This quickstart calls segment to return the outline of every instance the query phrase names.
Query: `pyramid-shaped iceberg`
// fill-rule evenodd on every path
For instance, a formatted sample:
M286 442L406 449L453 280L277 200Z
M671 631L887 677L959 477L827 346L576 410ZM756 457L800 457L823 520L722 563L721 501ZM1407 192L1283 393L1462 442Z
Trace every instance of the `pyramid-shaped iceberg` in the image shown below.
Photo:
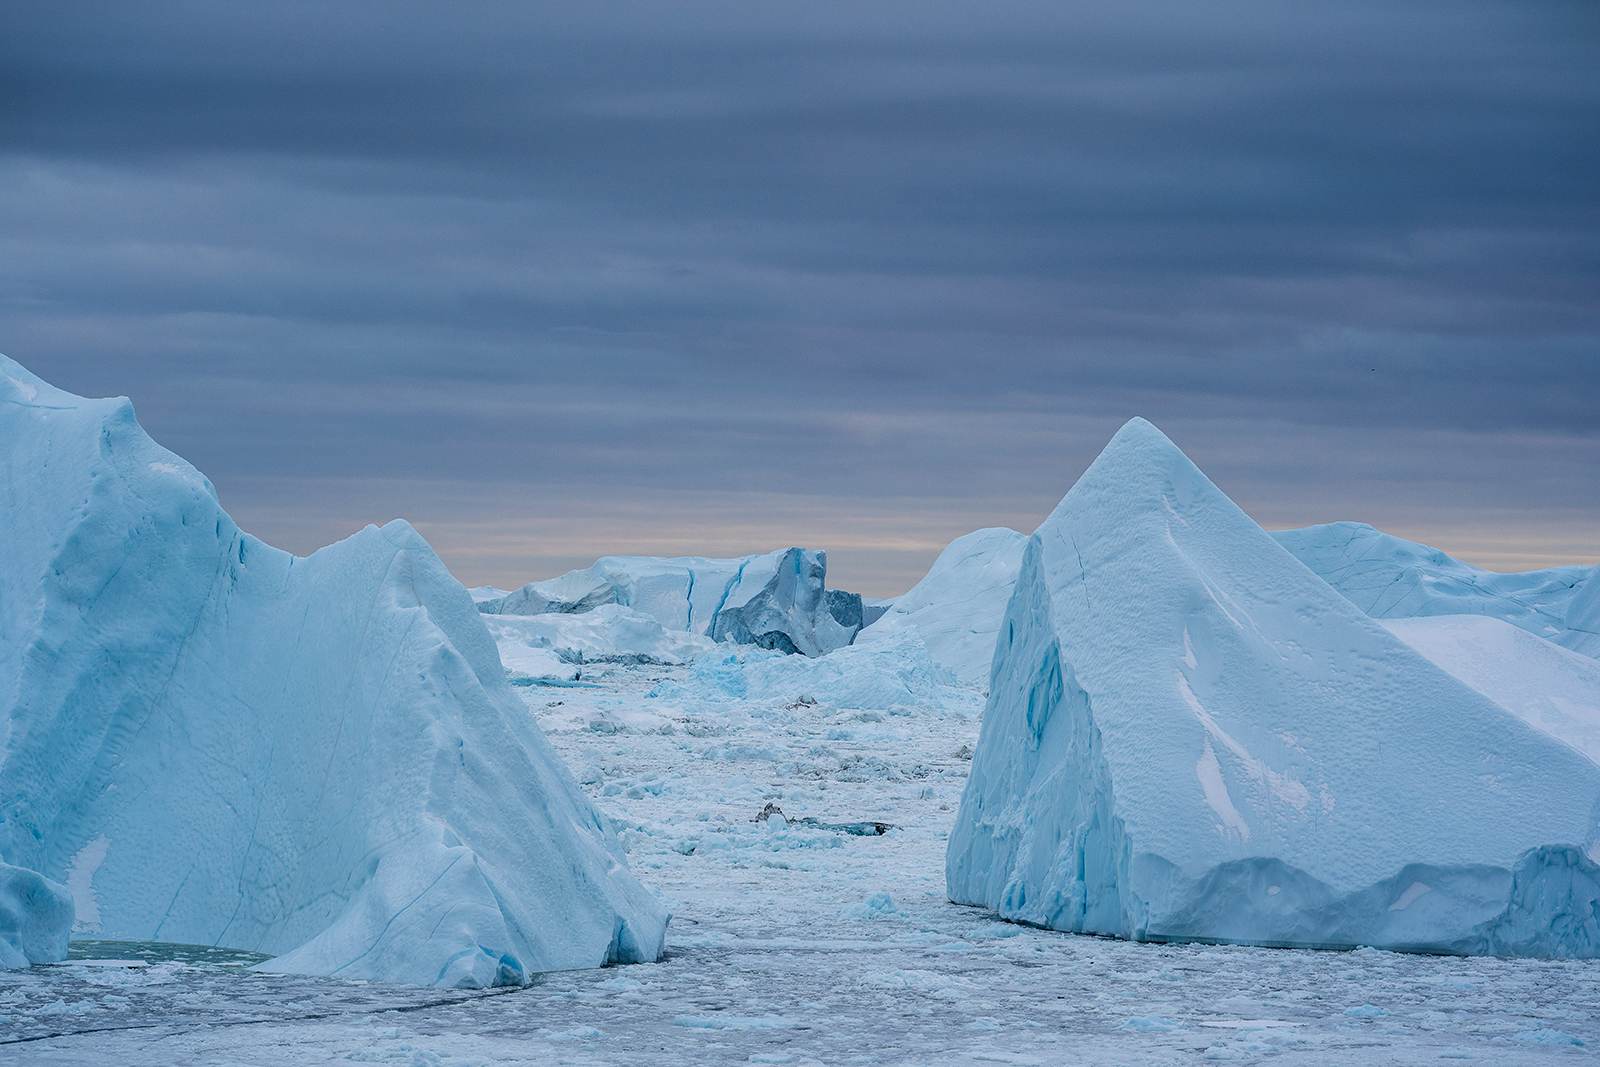
M445 986L519 983L538 971L657 959L667 919L655 897L633 879L610 827L579 790L507 684L494 646L470 598L414 529L401 521L365 531L301 559L239 531L202 475L144 434L127 400L85 400L54 388L0 356L0 859L76 888L78 921L97 937L212 944L273 954L276 970Z
M1244 514L1153 426L1139 419L1126 425L1030 539L1001 631L980 740L946 859L949 897L1041 926L1145 940L1206 940L1304 946L1374 946L1431 951L1559 956L1600 956L1600 766L1437 668L1309 571Z

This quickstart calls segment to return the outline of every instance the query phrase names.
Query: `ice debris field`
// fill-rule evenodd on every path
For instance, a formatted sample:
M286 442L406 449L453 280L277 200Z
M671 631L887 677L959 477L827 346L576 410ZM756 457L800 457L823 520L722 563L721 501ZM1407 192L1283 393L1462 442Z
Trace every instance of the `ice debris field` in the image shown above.
M1149 423L1129 423L1033 535L986 529L954 541L917 586L887 605L828 587L825 553L796 547L735 559L617 557L515 590L465 590L405 523L369 529L306 558L279 552L237 529L203 476L143 434L127 401L72 397L0 356L0 841L0 1058L9 1063L650 1063L1541 1062L1588 1058L1600 1044L1600 576L1594 567L1495 575L1357 523L1266 533Z

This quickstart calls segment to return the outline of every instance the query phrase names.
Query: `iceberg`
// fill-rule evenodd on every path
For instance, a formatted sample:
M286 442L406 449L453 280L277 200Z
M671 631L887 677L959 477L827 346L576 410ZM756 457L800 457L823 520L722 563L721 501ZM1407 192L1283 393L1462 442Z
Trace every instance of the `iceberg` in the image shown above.
M1158 429L1138 419L1124 427L1029 540L998 640L981 735L946 856L949 899L1039 926L1149 941L1207 941L1560 957L1600 956L1600 766L1443 671L1312 574L1226 497Z
M952 541L941 553L924 578L890 605L880 618L858 637L859 644L874 645L896 641L905 630L915 630L933 661L959 684L982 686L988 681L998 630L1017 579L1027 536L1007 528L981 529Z
M815 657L850 644L865 621L860 595L826 588L826 552L793 548L739 558L606 556L591 566L547 580L533 582L498 599L482 600L477 607L485 614L530 616L552 613L585 613L605 605L620 605L650 617L665 627L730 642Z
M1472 567L1435 548L1401 539L1360 522L1338 522L1273 533L1273 537L1299 560L1373 618L1386 619L1470 614L1497 618L1587 656L1600 659L1600 566L1567 566L1526 572L1500 573Z
M450 987L521 984L536 972L659 959L668 919L654 895L633 879L611 826L583 795L506 682L495 646L471 600L418 533L403 521L365 530L302 559L243 534L221 507L209 480L144 434L127 399L86 400L56 389L0 356L0 717L0 859L66 883L91 904L98 936L218 945L270 954L269 970Z
M74 922L73 901L66 888L30 870L0 862L0 969L16 969L37 964L57 962L65 959Z

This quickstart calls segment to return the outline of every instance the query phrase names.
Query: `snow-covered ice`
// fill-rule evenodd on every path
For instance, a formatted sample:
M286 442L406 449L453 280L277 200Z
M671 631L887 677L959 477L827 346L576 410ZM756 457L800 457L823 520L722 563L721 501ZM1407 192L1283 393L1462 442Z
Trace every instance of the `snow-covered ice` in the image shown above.
M661 626L721 640L813 656L849 645L865 621L860 595L826 588L826 553L797 547L732 559L607 556L588 567L547 580L532 582L501 598L480 601L479 609L489 615L532 615L587 612L603 605L622 605L656 620Z
M1384 626L1447 672L1538 729L1566 743L1600 764L1600 661L1567 650L1497 618L1469 614L1387 620Z
M1155 427L1136 419L1123 428L1030 540L1002 629L980 741L947 854L950 898L1042 926L1146 940L1209 940L1281 945L1354 946L1561 957L1600 956L1600 767L1433 665L1303 567L1213 485Z
M926 576L899 598L858 639L858 644L875 645L897 641L905 630L914 630L934 662L960 684L987 686L999 626L1015 584L1027 536L1005 527L977 530L950 543L934 562Z
M66 958L74 920L73 900L66 888L34 871L0 862L0 970L57 962Z
M1600 566L1569 566L1517 573L1490 572L1465 564L1437 549L1390 535L1363 523L1339 522L1273 533L1273 537L1303 563L1369 615L1382 619L1469 614L1498 618L1585 655L1600 659Z
M272 548L237 529L203 475L145 435L126 399L87 400L59 391L0 356L0 717L0 859L68 884L101 936L224 945L274 955L270 969L448 986L521 983L538 971L658 958L667 918L657 899L630 876L611 828L573 781L507 683L481 615L422 538L405 522L370 528L303 559Z

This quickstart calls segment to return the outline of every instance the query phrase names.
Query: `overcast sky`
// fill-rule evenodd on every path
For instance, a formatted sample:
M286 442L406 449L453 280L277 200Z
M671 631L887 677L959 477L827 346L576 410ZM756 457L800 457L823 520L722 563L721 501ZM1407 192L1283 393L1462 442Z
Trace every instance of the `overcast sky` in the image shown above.
M950 538L982 525L1033 529L1128 416L1150 417L1265 526L1359 518L1501 569L1600 557L1600 3L1108 4L386 3L9 3L0 17L0 350L74 393L132 396L151 434L205 470L242 526L303 553L374 521L410 517L467 583L519 584L616 552L736 554L797 543L830 549L832 583L880 595L905 589Z

